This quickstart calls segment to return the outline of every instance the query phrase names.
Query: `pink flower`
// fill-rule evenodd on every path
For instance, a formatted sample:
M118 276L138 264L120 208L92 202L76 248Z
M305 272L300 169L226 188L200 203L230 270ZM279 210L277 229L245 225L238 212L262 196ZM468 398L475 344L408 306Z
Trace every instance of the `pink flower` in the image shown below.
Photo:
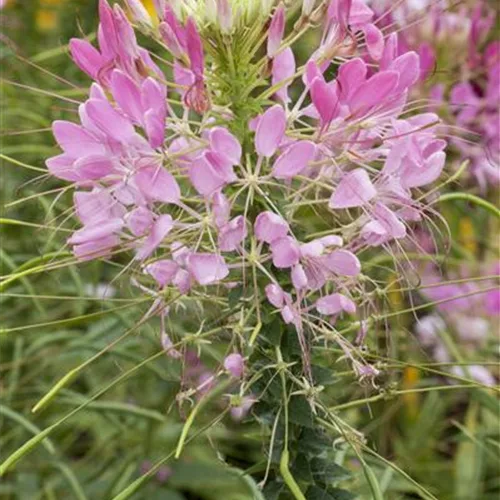
M163 78L160 70L152 61L147 52L138 46L134 32L122 9L117 5L112 9L106 0L99 0L99 12L100 24L98 32L98 38L100 50L95 49L87 40L74 39L70 40L70 51L73 59L78 66L93 79L105 86L109 86L111 71L116 68L121 70L135 81L140 82L146 77L148 69Z
M244 397L240 405L231 408L230 411L231 416L235 421L239 421L243 420L257 400L252 397Z

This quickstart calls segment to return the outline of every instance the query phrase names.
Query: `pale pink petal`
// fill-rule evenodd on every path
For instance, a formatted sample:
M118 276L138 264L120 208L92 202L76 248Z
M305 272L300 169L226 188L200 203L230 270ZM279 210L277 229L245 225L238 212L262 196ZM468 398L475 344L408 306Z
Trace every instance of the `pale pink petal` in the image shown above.
M218 238L218 244L221 251L228 252L238 250L247 235L247 230L245 220L243 216L238 216L221 228Z
M285 25L285 9L282 3L277 8L274 14L269 28L267 46L267 55L271 58L275 56L278 51L282 41L284 33Z
M343 177L335 191L332 195L329 202L329 207L333 209L340 209L358 207L362 206L375 197L377 192L369 177L368 173L363 168L359 168L352 171Z
M96 258L109 256L113 248L117 246L120 242L120 238L117 236L112 234L97 240L92 240L88 242L76 245L73 248L73 252L76 258L81 261L91 260Z
M306 87L309 87L316 78L323 78L322 73L315 61L311 58L306 64L305 72L303 77L303 81Z
M191 183L198 192L200 194L204 196L209 196L222 187L227 184L227 182L222 173L220 173L208 159L206 153L200 157L194 160L190 166L188 173Z
M92 79L97 80L101 68L105 65L106 61L99 51L88 42L85 40L74 38L70 40L69 47L71 55L73 60L80 69L89 75Z
M386 103L387 99L391 97L398 84L399 78L399 73L392 71L383 71L376 74L357 88L349 100L349 106L352 114L356 116L362 116L369 112L373 108L380 107Z
M89 192L75 192L73 199L77 215L83 224L87 225L101 221L107 221L124 215L125 211L124 207L115 200L107 190L96 190Z
M299 245L296 240L291 237L287 236L286 237L275 240L271 243L271 248L273 263L277 268L289 268L297 264L300 258L300 250Z
M110 138L123 143L131 142L135 135L135 131L131 122L117 111L106 101L93 99L89 99L85 105L85 109L88 116L98 128Z
M378 61L381 59L383 52L385 43L384 42L384 36L380 29L379 29L373 24L368 24L363 27L363 30L368 51L373 60Z
M338 110L338 97L334 86L326 83L322 76L314 79L311 85L310 90L312 102L320 115L322 126L327 127L336 115Z
M367 69L366 63L361 58L356 58L342 64L339 68L337 80L339 84L339 95L343 102L347 101L358 87L366 81Z
M176 58L181 58L184 51L174 31L169 24L165 22L161 22L159 26L159 31L162 38L171 54Z
M80 177L78 173L74 168L75 158L67 154L63 154L47 159L45 163L50 174L60 179L67 180L65 181L75 182L80 180Z
M256 130L255 145L258 155L268 157L273 156L283 139L286 127L286 117L284 109L279 104L267 109L260 119Z
M140 169L134 177L134 181L141 192L147 199L155 201L161 201L165 203L178 203L180 199L180 189L174 177L162 166L150 166Z
M322 242L318 239L301 245L300 246L301 257L305 258L309 257L310 258L319 257L324 251L324 246Z
M154 221L154 214L150 210L145 207L138 207L127 214L126 219L127 226L130 230L134 236L142 236L148 232L152 226Z
M444 152L440 151L435 153L434 153L426 160L424 165L420 167L403 168L403 172L401 178L401 183L404 188L413 188L423 186L431 183L438 179L444 167L446 156Z
M204 61L203 48L200 36L197 29L196 24L192 18L188 18L185 28L186 30L186 41L187 51L190 61L190 67L194 74L199 76L203 75L204 67Z
M211 149L219 155L227 159L231 166L238 165L241 160L242 149L240 144L236 137L222 127L217 127L210 129L209 138Z
M114 70L111 75L111 91L116 102L129 118L138 124L142 123L143 117L143 110L141 100L141 93L139 88L135 82L127 75L121 71L117 70Z
M292 268L291 275L293 285L298 291L306 287L308 283L307 277L303 267L301 264L297 264Z
M244 372L245 365L243 357L239 353L234 353L229 355L224 359L223 366L233 377L237 378L241 378Z
M52 123L52 131L58 143L65 152L74 157L86 156L90 154L106 154L106 147L93 135L81 126L71 122L57 120Z
M113 11L106 0L99 0L99 9L100 31L101 36L99 38L100 49L110 54L117 54L118 48L118 41L114 18Z
M321 298L316 301L316 308L319 313L325 315L335 315L340 313L344 311L350 314L354 314L356 311L356 307L353 301L347 297L339 293L335 293Z
M136 259L143 260L150 256L161 244L163 240L174 227L174 223L172 217L168 214L159 216L152 227L150 233L144 242L139 247L136 254Z
M381 203L377 203L373 214L375 219L380 223L391 237L398 239L403 238L406 234L406 228L393 211Z
M353 253L346 250L337 250L324 257L323 261L328 270L336 274L344 276L357 276L361 271L361 264L358 258Z
M68 239L68 243L72 245L76 245L90 242L91 241L100 239L116 233L123 227L123 219L113 219L89 224L78 230Z
M171 283L175 277L179 267L174 261L165 259L153 262L145 267L145 272L151 275L160 286L163 287Z
M102 155L90 155L78 159L74 164L74 168L81 180L93 180L100 179L108 175L113 171L114 167L113 163L109 157Z
M284 82L279 90L274 94L285 103L289 102L288 92L288 88L292 82L290 80L295 74L296 68L295 58L292 49L288 47L277 55L276 56L273 61L272 72L272 85L274 86L282 82ZM288 80L286 83L285 80Z
M379 63L381 70L386 70L390 65L393 60L397 57L398 53L398 33L394 32L388 36L386 40L384 50L381 59Z
M316 151L316 147L314 143L310 141L300 141L287 148L286 150L276 161L273 166L272 173L273 176L280 179L289 179L303 171L314 158Z
M280 286L276 284L270 284L266 285L265 290L266 296L269 302L277 308L282 309L284 302L284 293Z
M420 74L420 60L418 55L414 52L407 52L396 58L390 65L388 69L397 72L399 75L399 80L395 92L402 92L412 86L418 81Z
M336 246L340 247L343 246L343 241L342 237L335 235L330 235L319 238L317 241L321 242L325 247Z
M288 223L280 216L269 211L259 213L255 221L254 231L257 239L267 243L271 243L275 240L285 237L288 233L289 229Z
M172 284L178 288L181 293L187 293L190 289L192 285L192 281L191 274L187 271L183 269L179 269L176 274L172 282Z
M349 11L349 15L348 22L352 27L359 28L370 22L373 18L374 14L373 10L365 3L365 0L350 0L351 6Z
M223 193L219 191L214 194L212 198L212 208L213 218L216 226L219 228L223 227L229 220L231 209L229 201Z
M158 111L154 109L149 109L144 115L144 127L148 137L150 146L154 148L159 148L163 146L164 139L165 133L165 117L157 112Z
M206 253L193 253L187 257L187 265L195 280L201 285L208 285L222 280L230 273L223 257L218 255Z

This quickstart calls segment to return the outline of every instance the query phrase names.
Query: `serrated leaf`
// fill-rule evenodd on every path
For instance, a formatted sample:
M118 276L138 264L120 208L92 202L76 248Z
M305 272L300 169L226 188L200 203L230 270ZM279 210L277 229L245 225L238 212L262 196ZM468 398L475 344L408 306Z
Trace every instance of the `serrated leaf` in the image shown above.
M319 365L312 365L311 368L313 378L316 384L326 386L333 384L336 380L335 374L333 370Z
M238 286L230 290L229 294L228 295L228 304L230 309L234 309L238 304L241 299L244 290L242 286Z
M263 490L263 494L266 500L278 500L280 495L284 488L284 484L280 482L274 481L267 483Z
M304 427L311 428L315 428L314 423L313 414L310 406L306 399L302 396L295 396L291 398L289 405L289 420L293 423Z
M336 481L347 479L351 476L350 472L334 462L333 459L316 457L311 460L310 464L314 480L320 482L327 484Z
M335 488L323 489L313 484L308 490L306 496L306 500L352 500L357 496L344 489Z
M307 483L313 483L313 476L308 458L303 454L298 454L294 461L292 468L291 468L294 478L300 481L303 481Z
M324 454L327 451L331 450L332 446L332 442L331 440L322 429L314 429L304 428L298 441L298 447L301 451L310 455L311 456L316 456Z

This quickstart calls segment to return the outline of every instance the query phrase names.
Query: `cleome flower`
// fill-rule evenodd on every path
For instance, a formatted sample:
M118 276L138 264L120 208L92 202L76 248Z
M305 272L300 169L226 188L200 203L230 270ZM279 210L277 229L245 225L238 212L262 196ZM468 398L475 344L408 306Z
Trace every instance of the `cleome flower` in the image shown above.
M134 24L157 43L158 50L153 54L138 46L133 26L121 8L99 0L98 50L85 40L72 40L70 46L74 62L93 79L88 99L79 106L79 124L59 120L53 124L54 135L63 153L46 161L50 174L73 184L75 212L82 225L67 241L80 261L113 256L117 252L132 252L145 280L163 293L173 288L182 297L194 295L205 286L225 301L233 288L242 286L253 308L246 327L260 324L263 304L267 301L298 332L305 361L309 347L303 332L328 326L334 331L339 318L365 314L368 302L364 287L363 255L368 251L389 252L426 217L425 193L439 177L444 166L446 142L437 136L438 117L433 113L415 114L409 96L421 75L418 55L398 47L397 36L380 32L373 11L361 0L304 1L301 10L271 1L156 2L156 20L133 0L127 2ZM295 58L293 43L309 30L318 30L319 45L302 65ZM237 378L245 374L238 353L227 359L225 368ZM354 366L365 365L350 354ZM341 339L344 352L350 343ZM176 353L169 339L169 352Z

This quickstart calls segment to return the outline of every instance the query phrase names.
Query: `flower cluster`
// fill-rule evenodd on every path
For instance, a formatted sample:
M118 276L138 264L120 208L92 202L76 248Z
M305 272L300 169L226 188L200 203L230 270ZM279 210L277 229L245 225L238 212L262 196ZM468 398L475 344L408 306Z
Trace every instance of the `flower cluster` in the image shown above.
M63 153L46 161L50 174L74 184L74 208L82 225L67 241L80 261L106 257L129 250L146 277L161 290L173 289L183 297L197 287L216 286L211 293L223 294L245 283L255 311L254 325L259 322L260 306L266 298L299 333L321 322L333 327L339 317L357 314L368 301L362 291L362 254L398 248L425 216L425 189L439 178L445 162L445 141L438 137L439 118L433 113L415 114L408 96L422 74L417 53L400 49L397 34L386 35L377 27L373 11L361 0L304 1L300 11L270 1L257 13L225 0L210 2L209 20L200 16L195 2L156 2L156 18L152 18L138 1L127 1L134 22L161 47L155 56L139 46L130 20L119 6L99 0L98 49L85 40L72 40L69 47L75 63L93 79L89 99L79 106L80 124L58 121L52 127ZM320 44L303 66L297 64L292 44L308 30L320 29ZM286 28L291 17L296 21L288 34Z
M471 164L471 172L483 191L490 183L496 185L500 183L500 46L498 39L492 39L495 32L495 11L484 1L454 3L425 1L416 3L404 2L394 10L392 3L380 2L381 12L385 11L384 22L387 26L392 23L400 25L399 42L404 51L414 47L419 53L421 68L421 85L415 89L415 94L431 99L431 108L439 107L449 126L454 145L463 160L468 159Z
M458 345L467 351L474 352L486 347L491 334L496 332L500 311L500 295L494 279L481 279L478 283L471 279L471 270L465 267L449 277L455 280L447 284L442 284L442 277L434 266L428 266L423 275L424 295L438 304L435 312L419 319L414 327L420 342L438 363L451 363L454 359L453 353L446 341L448 332L453 332L453 337ZM487 386L493 386L495 382L495 371L484 366L474 364L467 367L451 366L452 374L462 377L469 377ZM482 269L485 276L498 276L499 265L491 266L491 264Z

